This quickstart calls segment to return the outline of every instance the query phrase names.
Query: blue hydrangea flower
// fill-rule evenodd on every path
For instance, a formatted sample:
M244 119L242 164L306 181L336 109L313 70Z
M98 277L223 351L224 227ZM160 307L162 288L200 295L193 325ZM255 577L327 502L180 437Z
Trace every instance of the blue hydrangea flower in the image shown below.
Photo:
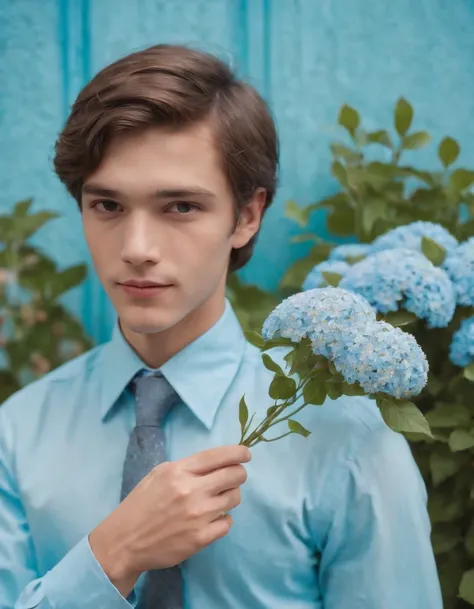
M452 319L456 307L454 287L446 272L442 269L433 265L423 254L406 248L397 248L372 254L349 268L340 283L340 287L360 294L382 314L402 308L413 313L419 318L425 320L429 328L446 327Z
M371 249L371 245L367 244L351 243L353 244L344 244L336 247L331 251L329 256L329 260L333 260L346 261L350 258L356 258L367 255Z
M358 382L367 393L383 392L398 398L407 397L418 394L426 383L428 367L425 355L412 336L384 322L377 322L374 310L365 299L358 295L339 288L327 287L300 292L286 299L276 307L264 323L262 334L266 341L279 335L298 342L307 337L311 340L313 351L333 361L336 368L344 377L348 383Z
M470 317L462 321L459 329L454 333L450 347L450 351L449 356L452 363L457 366L465 367L474 361L474 317Z
M417 221L406 225L397 227L380 236L373 241L371 251L374 252L397 248L404 248L421 251L422 237L427 237L432 239L439 245L445 248L447 253L453 251L457 248L458 243L455 237L441 225L435 223L422 221Z
M352 331L343 335L338 346L333 350L335 366L349 384L358 382L368 394L382 392L397 398L407 398L420 393L427 381L428 363L425 355L413 336L384 322L378 322L351 329Z
M335 261L327 260L315 265L308 275L303 283L302 289L305 291L327 285L322 274L324 272L336 273L343 276L350 265L345 262L336 260Z
M376 315L374 310L366 300L357 294L332 287L326 287L301 292L291 296L280 303L267 318L263 325L262 336L266 340L279 336L298 342L307 337L311 339L315 353L329 357L332 346L341 340L341 336L353 326L362 325L376 321Z
M447 256L442 266L447 272L453 282L458 304L466 306L474 306L474 237L472 237L464 242L454 251Z

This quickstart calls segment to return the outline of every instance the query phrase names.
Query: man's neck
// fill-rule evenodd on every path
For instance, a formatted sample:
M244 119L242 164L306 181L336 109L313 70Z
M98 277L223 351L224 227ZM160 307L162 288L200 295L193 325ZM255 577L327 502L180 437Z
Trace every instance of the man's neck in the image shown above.
M119 321L121 330L128 343L147 366L153 369L157 369L179 352L214 326L225 311L225 296L217 298L215 294L212 298L190 313L174 326L162 332L154 334L140 334L132 331Z

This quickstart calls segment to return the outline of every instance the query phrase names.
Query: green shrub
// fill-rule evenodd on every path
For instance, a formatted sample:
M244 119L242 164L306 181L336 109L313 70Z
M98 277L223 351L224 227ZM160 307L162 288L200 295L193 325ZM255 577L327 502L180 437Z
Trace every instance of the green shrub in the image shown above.
M347 238L355 242L368 243L391 228L420 220L437 223L445 227L461 242L474 234L474 195L469 191L474 182L474 171L463 168L452 168L460 152L459 144L450 137L443 138L438 147L439 170L429 171L402 164L404 152L422 148L430 142L430 135L424 131L411 131L413 108L405 99L399 99L394 114L394 136L387 130L368 132L363 129L358 111L346 105L340 109L338 122L345 130L347 141L334 143L331 147L333 157L331 171L341 187L337 193L302 209L293 200L287 203L286 215L306 230L312 211L327 209L326 223L328 232L338 238ZM416 339L427 355L430 366L429 382L422 394L413 400L426 416L436 440L411 439L413 452L428 487L430 515L433 527L432 539L442 585L446 609L457 609L474 605L474 434L474 366L468 366L464 371L450 363L448 356L452 336L462 320L473 315L473 309L459 306L448 328L428 329L423 321L407 316L393 325L403 325ZM282 293L300 290L302 282L314 265L326 259L334 244L322 241L310 233L303 236L316 242L307 255L289 268L281 283ZM423 253L438 265L444 256L436 245L427 238L423 243ZM378 145L385 149L384 160L373 160L373 147ZM331 275L325 277L328 283L333 283Z
M86 265L78 265L59 271L55 262L41 251L29 243L30 238L46 223L57 215L47 211L30 213L31 199L17 203L9 215L0 215L0 403L21 387L91 347L92 343L85 335L80 322L59 302L59 298L67 291L81 283L86 275Z

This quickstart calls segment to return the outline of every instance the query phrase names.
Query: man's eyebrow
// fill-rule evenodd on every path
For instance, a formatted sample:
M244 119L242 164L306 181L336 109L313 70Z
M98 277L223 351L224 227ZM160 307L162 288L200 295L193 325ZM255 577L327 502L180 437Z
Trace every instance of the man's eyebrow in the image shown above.
M120 197L120 192L112 189L107 188L97 184L89 183L91 184L84 184L82 188L82 194L88 194L106 197L115 198Z
M191 196L204 196L216 198L216 195L212 192L204 188L196 186L197 187L175 188L171 188L159 189L153 193L153 198L181 198ZM123 195L119 191L105 187L99 184L91 183L83 185L81 193L111 198L119 198Z

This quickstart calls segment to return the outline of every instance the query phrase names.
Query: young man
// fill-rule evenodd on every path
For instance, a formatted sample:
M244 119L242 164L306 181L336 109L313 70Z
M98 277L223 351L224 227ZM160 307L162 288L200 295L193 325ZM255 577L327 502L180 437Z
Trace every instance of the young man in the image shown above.
M112 339L16 393L0 409L0 609L125 609L129 606L152 609L442 609L432 549L424 486L404 438L386 428L375 406L366 398L344 398L302 411L301 421L314 432L307 440L293 435L272 444L260 444L250 452L237 444L239 438L238 405L241 395L263 417L270 402L268 387L272 375L262 366L260 352L246 342L225 294L227 270L240 268L250 257L264 211L272 202L276 185L277 139L272 119L262 99L214 57L181 47L157 46L129 56L102 70L80 94L56 146L55 169L80 207L85 235L97 273L117 312L118 320Z

